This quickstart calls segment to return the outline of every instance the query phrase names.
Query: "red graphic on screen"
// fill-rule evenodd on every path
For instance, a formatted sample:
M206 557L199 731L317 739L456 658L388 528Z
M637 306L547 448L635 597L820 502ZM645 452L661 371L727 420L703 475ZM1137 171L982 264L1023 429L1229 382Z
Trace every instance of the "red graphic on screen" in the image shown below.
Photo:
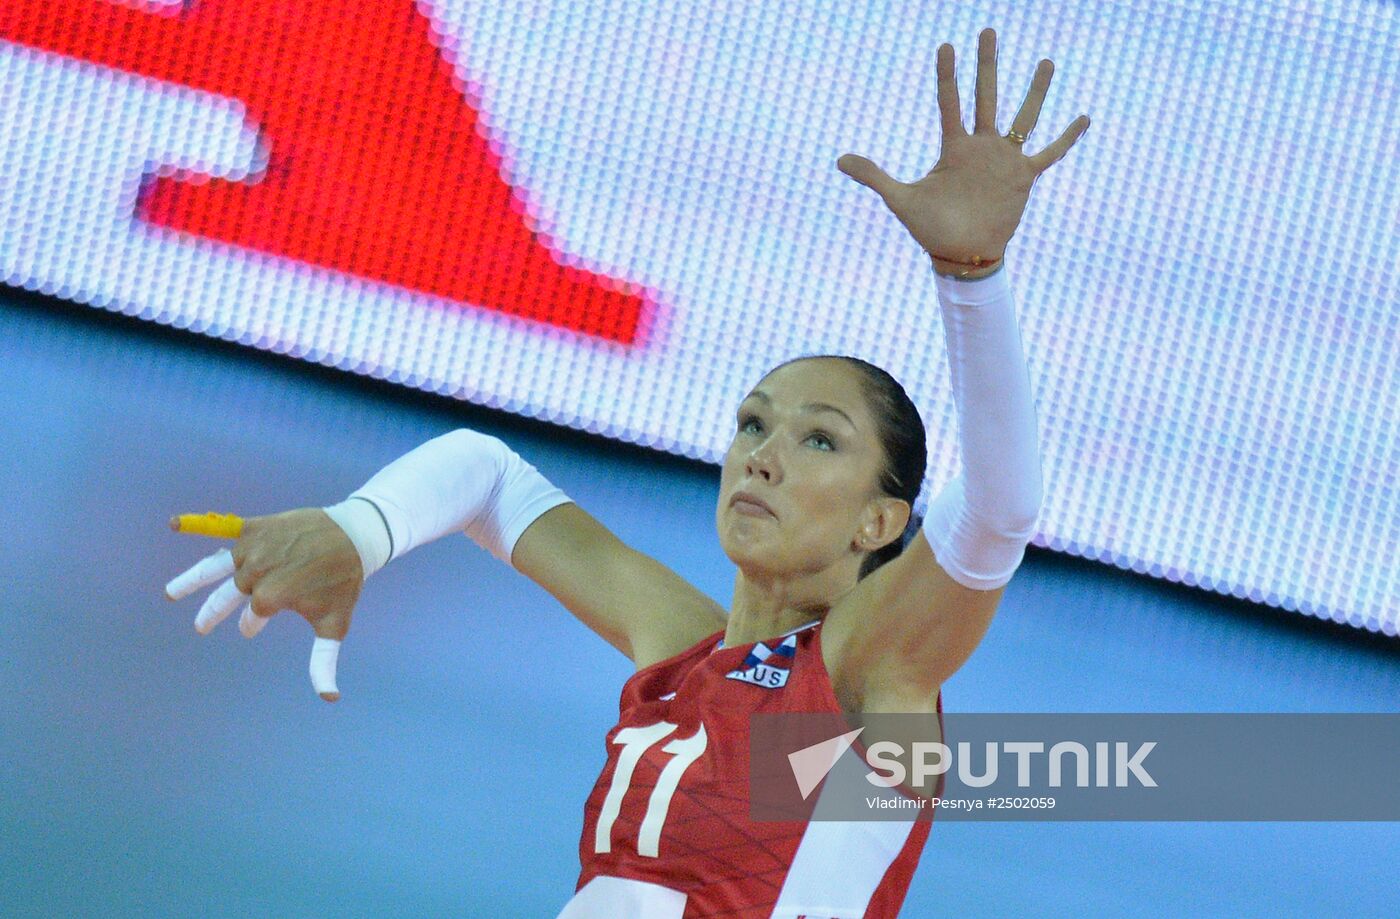
M146 10L105 0L0 0L0 39L236 99L244 106L270 157L266 172L245 182L200 175L147 175L135 216L152 225L255 250L633 345L653 305L642 287L560 263L530 227L526 200L501 176L501 158L478 117L478 94L458 80L450 60L467 49L453 48L413 0L195 0L180 7L152 6Z

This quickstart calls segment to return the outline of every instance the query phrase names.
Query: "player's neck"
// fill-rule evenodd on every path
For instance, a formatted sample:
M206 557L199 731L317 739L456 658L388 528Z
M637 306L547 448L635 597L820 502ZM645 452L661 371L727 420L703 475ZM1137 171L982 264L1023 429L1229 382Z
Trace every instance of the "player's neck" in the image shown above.
M801 579L767 579L747 575L740 569L736 574L734 589L724 640L726 648L778 636L823 617L829 609L829 603L822 599L823 593L812 589L813 585L802 583Z

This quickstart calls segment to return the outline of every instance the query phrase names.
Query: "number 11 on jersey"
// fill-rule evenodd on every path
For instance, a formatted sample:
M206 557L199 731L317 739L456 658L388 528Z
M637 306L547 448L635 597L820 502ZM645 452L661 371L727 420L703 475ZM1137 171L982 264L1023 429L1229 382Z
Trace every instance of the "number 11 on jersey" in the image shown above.
M673 756L661 771L650 796L638 836L637 851L640 856L658 857L661 832L672 798L686 769L702 755L707 745L706 732L702 723L689 738L672 740L660 749ZM674 731L679 725L664 721L642 727L628 727L617 732L613 742L623 747L598 819L595 836L595 853L611 852L611 830L619 814L637 764L648 749Z

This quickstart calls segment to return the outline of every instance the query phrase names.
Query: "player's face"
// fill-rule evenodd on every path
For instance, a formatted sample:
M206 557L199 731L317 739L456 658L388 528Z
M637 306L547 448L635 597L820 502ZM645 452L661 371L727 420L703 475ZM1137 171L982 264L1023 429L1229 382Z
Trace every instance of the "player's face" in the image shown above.
M716 512L717 529L725 554L743 570L774 575L814 574L855 559L853 574L866 550L856 544L875 498L881 494L877 485L884 458L874 418L862 389L859 370L840 359L816 358L787 363L767 375L737 407L733 439L725 457ZM767 504L772 513L733 500L740 491L750 493Z

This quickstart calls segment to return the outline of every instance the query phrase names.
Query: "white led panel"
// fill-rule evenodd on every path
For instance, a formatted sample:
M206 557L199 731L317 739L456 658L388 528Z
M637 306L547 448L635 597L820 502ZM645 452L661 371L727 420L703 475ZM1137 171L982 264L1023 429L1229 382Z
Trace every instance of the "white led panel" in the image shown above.
M1027 152L1037 152L1082 113L1093 127L1038 183L1007 257L1038 406L1046 492L1037 545L1394 635L1398 611L1397 413L1400 306L1400 31L1394 3L1086 2L1072 5L740 2L405 3L401 0L3 0L0 12L0 271L4 283L709 461L721 458L737 401L769 366L802 352L837 351L869 358L903 380L928 420L933 488L955 475L959 456L936 293L928 262L876 195L836 170L841 153L862 153L905 181L922 176L938 157L935 48L955 44L965 111L970 113L977 31L997 28L1003 131L1042 56L1056 61L1054 84Z

